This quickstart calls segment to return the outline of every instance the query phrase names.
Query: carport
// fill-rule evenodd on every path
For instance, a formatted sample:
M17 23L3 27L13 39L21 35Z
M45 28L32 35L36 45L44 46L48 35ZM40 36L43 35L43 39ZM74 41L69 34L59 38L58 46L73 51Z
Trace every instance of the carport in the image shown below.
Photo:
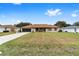
M31 32L31 29L22 29L23 32Z

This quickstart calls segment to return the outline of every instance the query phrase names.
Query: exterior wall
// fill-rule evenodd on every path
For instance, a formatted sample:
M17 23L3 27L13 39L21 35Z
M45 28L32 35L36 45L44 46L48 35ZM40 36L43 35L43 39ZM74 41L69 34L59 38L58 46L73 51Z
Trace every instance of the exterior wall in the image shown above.
M62 29L63 32L67 32L65 31L70 32L75 32L75 29ZM78 29L77 27L76 32L79 32L79 28Z
M55 29L52 29L52 31L55 31Z
M60 30L64 30L60 28L58 28L57 31L58 32Z
M79 28L75 31L79 33Z
M46 29L46 32L54 32L58 32L54 30L56 29L53 28L51 29Z
M7 28L6 31L7 29L10 33L11 32L11 28Z
M48 32L48 29L46 29L46 32Z
M16 31L17 33L20 29L21 28L16 28L15 32Z
M70 32L75 32L75 30L73 29L62 29L63 32L67 32L65 31Z
M0 28L0 32L3 32L5 29L4 28Z
M31 29L31 32L35 32L36 30L35 29Z
M0 28L0 32L1 32L5 31L5 28ZM6 31L7 29L10 33L11 32L11 28L7 28Z

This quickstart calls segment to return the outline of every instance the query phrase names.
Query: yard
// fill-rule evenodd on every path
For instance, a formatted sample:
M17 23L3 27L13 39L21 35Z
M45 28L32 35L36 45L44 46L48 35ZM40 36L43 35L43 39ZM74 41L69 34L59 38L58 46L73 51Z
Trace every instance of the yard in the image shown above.
M39 56L37 55L42 56L60 56L58 55L62 56L66 55L64 56L74 56L72 55L77 56L78 55L79 57L79 34L77 33L60 33L52 32L54 33L50 32L34 32L36 33L31 33L27 35L21 36L23 37L18 38L15 40L10 41L0 46L0 51L3 53L1 54L0 55L11 56Z
M12 34L15 32L0 32L0 36Z

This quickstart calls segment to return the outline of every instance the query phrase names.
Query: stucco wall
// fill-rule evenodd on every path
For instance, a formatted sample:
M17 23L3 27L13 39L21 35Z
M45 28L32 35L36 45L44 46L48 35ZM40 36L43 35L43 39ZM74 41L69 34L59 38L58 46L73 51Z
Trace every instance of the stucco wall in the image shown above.
M5 29L4 28L0 28L0 32L3 32Z
M70 32L75 32L75 29L63 29L62 28L63 32L67 32L65 31ZM76 32L79 32L79 28L78 29L77 27Z
M79 29L77 29L78 34L79 33Z
M56 29L52 28L50 31L50 29L46 29L46 32L58 32L54 30Z
M62 29L64 33L65 32L67 31L68 32L75 32L75 30L73 29Z
M5 29L6 28L0 28L0 32L6 31L5 30ZM11 30L12 29L8 28L6 30L9 30L7 31L11 32Z

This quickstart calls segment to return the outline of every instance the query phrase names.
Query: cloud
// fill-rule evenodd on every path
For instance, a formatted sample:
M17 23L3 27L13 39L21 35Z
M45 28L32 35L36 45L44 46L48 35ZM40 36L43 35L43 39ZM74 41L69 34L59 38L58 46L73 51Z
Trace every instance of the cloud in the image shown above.
M17 5L21 5L23 3L15 2L17 3L13 3L11 4Z
M75 14L70 15L73 17L77 17L78 15L74 13Z
M70 15L73 17L77 17L79 14L79 10L74 10L72 14Z
M20 23L21 21L22 20L17 20L17 23Z
M53 10L54 9L51 9L47 10L48 11L44 14L46 15L51 16L49 17L56 16L62 14L61 9L57 9Z

